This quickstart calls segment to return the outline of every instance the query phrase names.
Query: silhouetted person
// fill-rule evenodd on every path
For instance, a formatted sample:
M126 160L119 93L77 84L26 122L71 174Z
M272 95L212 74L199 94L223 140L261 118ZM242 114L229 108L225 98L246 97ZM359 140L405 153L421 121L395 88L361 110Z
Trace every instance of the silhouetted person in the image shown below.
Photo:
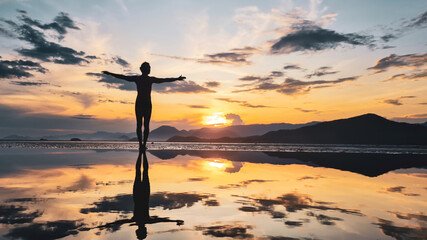
M107 71L103 71L102 73L121 79L131 82L135 82L137 86L138 93L135 105L135 111L137 122L137 130L136 130L140 148L146 148L146 143L148 138L149 132L149 124L151 116L152 108L151 97L152 83L158 83L171 82L179 80L183 80L186 78L182 76L175 78L159 78L148 76L150 74L151 68L148 62L145 62L141 64L140 68L142 75L138 76L128 76L117 74L112 73ZM144 140L142 144L142 120L144 117Z

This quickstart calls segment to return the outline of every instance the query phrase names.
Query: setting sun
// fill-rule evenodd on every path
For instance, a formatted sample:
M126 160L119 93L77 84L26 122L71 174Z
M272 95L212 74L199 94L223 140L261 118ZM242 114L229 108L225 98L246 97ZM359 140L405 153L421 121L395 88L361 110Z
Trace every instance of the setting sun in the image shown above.
M226 118L222 112L217 112L219 113L214 113L210 116L205 116L203 122L204 125L217 126L230 125L231 123L231 121L227 119Z

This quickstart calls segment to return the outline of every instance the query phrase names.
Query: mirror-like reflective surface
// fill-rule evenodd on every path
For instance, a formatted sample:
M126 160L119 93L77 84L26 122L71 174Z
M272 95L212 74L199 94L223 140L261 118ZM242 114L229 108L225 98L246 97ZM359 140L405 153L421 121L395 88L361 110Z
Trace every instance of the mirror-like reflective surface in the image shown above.
M416 156L358 155L341 154L325 155L313 153L309 155L253 152L165 151L147 151L146 157L148 168L144 171L144 154L141 159L142 166L137 166L138 151L58 149L13 149L1 148L0 156L0 239L135 239L139 238L154 239L356 239L425 239L427 235L427 192L425 155ZM146 192L135 198L134 184L138 178L144 184L145 172L147 177L150 196L147 207L138 207L149 211L148 216L139 218L134 202L142 203ZM382 167L368 168L376 161L381 162ZM141 176L137 178L139 167ZM408 169L397 169L403 166Z

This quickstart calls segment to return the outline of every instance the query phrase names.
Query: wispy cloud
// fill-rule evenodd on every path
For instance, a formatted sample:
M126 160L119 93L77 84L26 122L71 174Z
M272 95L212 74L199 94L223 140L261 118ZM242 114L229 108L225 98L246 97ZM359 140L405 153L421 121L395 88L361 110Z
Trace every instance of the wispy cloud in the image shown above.
M402 101L400 100L405 99L416 98L416 96L401 96L401 97L390 99L385 99L380 102L383 102L384 103L398 106L403 105Z
M270 82L266 82L256 83L249 88L241 90L236 90L232 92L244 92L263 91L267 91L274 90L280 93L287 95L297 95L306 94L314 88L321 88L328 87L345 82L353 81L357 80L360 76L354 76L352 77L339 78L335 80L327 80L305 81L299 80L292 78L286 78L284 82L280 83Z
M204 54L203 58L192 58L173 56L166 55L160 54L150 54L154 56L164 57L177 60L189 61L193 61L198 63L211 64L215 64L220 65L224 64L243 65L248 65L252 63L249 60L249 58L256 53L260 53L260 50L256 48L246 46L242 48L235 48L228 51L208 54Z
M11 81L10 83L15 85L24 86L36 86L49 85L49 83L47 82L45 82L41 80L37 81Z
M377 73L385 72L386 71L390 68L415 68L427 65L427 54L426 53L422 54L413 54L401 55L391 54L377 61L376 63L373 67L369 67L368 70L374 70L376 74Z
M238 103L240 106L252 108L266 108L270 106L262 105L255 105L251 104L246 101L232 100L234 99L226 98L216 98L216 100L225 101L225 102L234 103Z
M208 109L209 107L205 105L186 105L190 108L203 109Z
M333 68L328 66L324 66L319 68L318 68L311 73L312 74L308 74L304 77L309 78L314 77L318 77L326 75L330 75L338 73L338 71L329 71Z

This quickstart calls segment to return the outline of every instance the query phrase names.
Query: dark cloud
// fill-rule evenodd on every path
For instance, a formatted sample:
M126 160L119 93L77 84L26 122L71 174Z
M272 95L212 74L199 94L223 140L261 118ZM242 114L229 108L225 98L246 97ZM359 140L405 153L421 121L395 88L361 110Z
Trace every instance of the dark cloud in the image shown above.
M307 216L311 216L315 217L318 222L323 225L335 225L335 221L343 221L343 219L335 217L331 217L323 214L316 214L312 212L308 212L307 215Z
M38 81L11 81L10 83L15 85L24 86L35 86L50 85L48 84L50 83L46 82L40 80Z
M286 221L284 222L285 224L286 225L294 227L298 227L303 225L303 222L301 221Z
M343 34L333 30L325 29L315 25L314 23L307 22L304 24L294 24L292 27L292 32L282 37L271 46L271 52L274 54L282 54L300 51L318 51L328 49L333 49L341 45L346 44L355 46L359 45L373 47L373 36L363 35L355 33Z
M240 106L252 108L265 108L270 106L260 105L255 105L251 104L246 101L232 100L234 99L226 98L216 98L216 100L225 101L225 102L234 103L238 103Z
M109 197L104 197L100 200L102 201L92 203L93 207L89 208L82 208L80 211L81 213L86 214L93 212L100 213L104 212L123 213L131 213L133 210L134 205L133 204L133 199L132 194L122 194L117 196Z
M0 223L3 224L16 224L31 223L35 218L39 217L44 213L40 211L29 212L27 207L11 205L0 205Z
M255 48L246 46L246 47L242 48L238 48L232 49L231 50L227 52L223 52L212 54L208 54L204 55L204 59L199 60L199 62L203 63L224 64L251 64L251 62L247 60L250 57L254 54L259 52L259 50Z
M94 118L94 115L90 115L80 114L78 115L76 115L72 116L72 118L84 120L95 119L97 118Z
M384 80L385 83L385 81L398 80L416 80L414 81L421 80L427 78L427 70L416 70L409 73L403 74L396 74L389 77L388 79Z
M236 93L252 91L262 91L275 90L280 93L288 95L306 94L313 88L320 88L331 87L335 84L337 84L348 81L353 81L359 78L361 76L356 76L343 78L339 78L335 80L327 80L305 81L297 80L289 77L285 79L285 81L280 84L275 82L274 78L278 77L282 74L277 74L273 71L269 76L265 76L251 75L239 78L239 80L244 81L248 81L252 83L241 85L235 87L251 87L246 89L240 90L234 90L233 93ZM310 78L313 76L319 76L338 73L335 71L328 71L330 67L325 66L319 68L313 73L306 76L306 77Z
M315 112L319 112L317 110L313 110L298 108L294 108L294 109L299 111L302 112L306 113Z
M202 109L208 109L209 107L205 105L186 105L191 108Z
M179 209L185 207L192 207L196 202L204 200L213 200L210 198L216 196L212 194L189 193L186 192L182 193L161 192L150 195L150 207L161 207L165 210Z
M17 198L7 199L5 202L11 203L9 202L16 202L14 203L18 202L23 203L23 202L25 203L29 202L33 203L40 202L46 199L38 198L31 197L27 198Z
M39 63L27 60L0 60L0 78L4 78L9 79L14 78L31 77L34 75L30 72L34 71L42 73L46 73L47 69L41 66Z
M334 221L341 221L342 219L334 217L330 217L320 213L313 214L312 210L323 211L335 211L340 213L360 216L364 215L357 210L352 210L331 206L330 205L334 203L328 203L317 201L315 201L307 195L295 193L288 193L272 199L264 198L249 197L245 196L240 196L242 199L236 202L244 205L238 209L243 212L262 213L269 214L273 218L278 218L282 219L286 217L288 212L295 212L305 210L309 210L306 215L314 218L322 224L328 225L332 225ZM281 206L286 208L286 212L280 212L275 210L275 206Z
M385 189L389 192L402 192L403 188L404 189L406 188L403 186L395 186L397 187L392 187Z
M279 71L272 71L270 75L272 77L280 77L284 76L284 73Z
M217 188L222 189L239 188L247 187L249 185L253 183L258 183L273 182L273 180L254 179L253 179L249 180L241 181L240 183L236 184L230 184L218 186Z
M218 224L211 225L207 226L197 226L194 228L198 231L202 231L202 234L206 236L210 236L218 238L223 238L244 239L249 239L255 237L247 231L253 229L253 227L249 225L243 225L237 222L232 222L234 223L220 225Z
M200 201L206 201L211 200L216 195L210 194L204 194L183 192L183 193L162 192L158 192L150 195L150 199L149 206L152 208L161 207L166 210L178 209L186 207L192 207L196 203ZM93 203L94 206L90 208L84 208L80 210L81 213L86 214L92 212L96 212L98 213L103 212L126 213L132 213L134 205L132 194L124 194L111 197L104 197L98 202Z
M208 206L220 206L220 204L217 200L213 199L208 200L204 201L203 200L203 205Z
M44 223L35 223L25 226L14 228L7 234L4 236L14 239L32 240L33 239L44 239L46 240L62 238L70 235L74 235L78 234L78 229L84 224L78 221L68 220L59 220L57 221L51 221Z
M130 65L128 62L121 58L117 56L115 57L113 57L114 62L124 67L129 67Z
M406 193L403 191L407 188L403 186L397 186L395 187L391 187L386 189L387 192L398 193L400 193L406 196L419 196L419 194L411 193Z
M376 63L373 67L367 68L370 70L374 70L376 74L377 73L383 72L389 69L390 68L400 68L407 67L418 68L422 66L426 65L427 59L427 54L413 54L401 55L391 54L379 60Z
M101 185L105 186L120 185L126 184L133 183L133 180L121 180L119 181L109 181L105 182L101 181L100 182L96 182L96 186Z
M398 106L404 104L401 101L401 99L414 98L416 97L414 96L400 96L402 97L391 99L386 99L381 101L384 103L385 103Z
M391 221L379 218L377 223L373 223L378 226L384 234L398 240L402 239L425 239L426 233L427 233L427 229L423 226L411 227L413 226L397 226Z
M60 11L59 15L54 18L53 22L46 24L42 24L40 21L33 19L29 17L25 14L21 15L20 20L29 26L34 26L44 30L52 30L56 31L59 35L58 39L62 40L64 36L67 32L67 28L71 29L80 30L76 25L74 21L70 18L68 14Z
M297 181L306 180L316 180L322 178L326 178L320 175L315 175L317 176L304 176L296 180L299 180Z
M209 81L205 83L206 87L219 87L220 86L220 82L214 81Z
M111 99L105 98L107 99L98 99L98 102L101 103L114 103L129 104L133 104L135 103L130 101L116 100Z
M264 77L252 75L248 75L250 76L245 76L238 79L238 80L243 81L265 81L272 80L272 77L270 76Z
M98 59L98 57L93 55L88 55L84 57L91 60Z
M415 220L427 222L427 215L421 214L423 213L418 214L404 213L395 212L391 212L389 213L393 213L396 218L401 219L408 220L415 219Z
M406 27L410 28L417 27L427 27L427 11L422 13L416 17L411 19L412 20L407 21Z
M244 125L244 123L240 116L236 114L230 113L229 113L225 115L225 118L228 120L232 120L232 124L233 126L240 125Z
M324 66L317 69L312 73L310 74L308 74L304 77L309 78L314 77L318 77L326 75L330 75L338 73L338 71L328 71L332 68L328 66Z
M208 179L209 178L205 177L196 177L194 178L189 178L186 180L190 182L194 182L197 181L195 182L204 181Z
M63 39L68 29L79 29L71 18L65 13L61 12L51 23L43 24L39 20L32 19L25 15L20 16L18 23L10 20L2 20L2 22L6 23L9 29L2 28L3 35L24 41L32 45L32 48L20 48L15 50L22 56L29 57L40 60L44 62L52 62L60 64L67 64L78 65L90 62L84 58L85 53L82 51L77 51L71 48L65 47L57 43L46 40L45 31L48 30L53 30L57 32L59 40Z
M233 161L232 162L233 167L227 167L224 171L228 173L235 173L240 171L240 170L244 165L244 163L243 162Z
M22 14L27 14L28 12L24 10L18 9L17 8L17 12L18 12Z
M293 64L287 64L289 65L285 65L283 68L283 69L288 70L302 70L302 69L299 65Z
M341 78L334 80L323 80L309 81L305 81L297 80L292 78L288 78L280 85L274 84L264 85L259 85L252 90L275 90L280 93L287 95L291 95L304 94L308 93L312 87L325 86L342 83L342 82L353 81L359 78L359 76L352 77Z

